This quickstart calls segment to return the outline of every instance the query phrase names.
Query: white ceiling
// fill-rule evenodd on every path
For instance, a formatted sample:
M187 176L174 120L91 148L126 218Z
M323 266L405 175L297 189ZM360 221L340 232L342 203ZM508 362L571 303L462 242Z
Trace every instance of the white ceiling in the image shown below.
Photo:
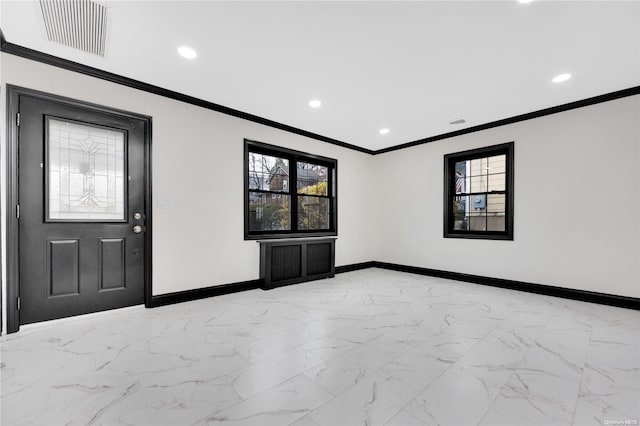
M640 85L640 3L635 1L536 1L524 5L517 1L381 2L294 2L132 1L101 2L108 6L109 22L106 56L102 58L47 41L38 3L30 1L5 1L0 2L0 22L6 41L210 101L369 149L378 149L469 127L626 88ZM176 48L186 44L197 50L199 56L191 62L177 55ZM553 76L569 71L574 77L561 85L550 82ZM308 102L316 97L324 103L320 109L310 109ZM377 132L382 126L391 129L385 137ZM449 125L450 121L465 118L464 125Z

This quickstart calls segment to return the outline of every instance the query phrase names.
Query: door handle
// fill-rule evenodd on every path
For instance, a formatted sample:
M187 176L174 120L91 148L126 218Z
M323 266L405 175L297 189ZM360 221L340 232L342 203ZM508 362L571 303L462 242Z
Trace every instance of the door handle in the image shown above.
M144 214L139 212L135 212L133 215L133 218L136 220L143 220L144 218Z
M133 232L137 234L139 234L145 231L145 228L139 225L135 225L133 228Z

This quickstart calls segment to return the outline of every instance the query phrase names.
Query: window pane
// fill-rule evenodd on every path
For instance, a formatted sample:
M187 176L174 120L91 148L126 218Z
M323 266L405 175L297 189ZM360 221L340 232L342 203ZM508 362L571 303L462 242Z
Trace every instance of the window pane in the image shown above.
M504 231L505 229L506 194L488 194L487 199L487 231Z
M90 221L111 220L125 220L125 199L126 195L125 174L125 133L121 131L55 119L48 119L48 130L47 153L48 159L47 170L48 218L55 220L65 219Z
M486 213L483 211L474 212L470 213L469 219L469 230L474 231L486 231Z
M470 196L471 210L472 211L477 213L485 211L486 207L486 194L479 194L477 195Z
M467 192L467 173L466 168L467 162L463 161L461 162L455 162L455 193L458 194L462 193Z
M505 169L506 155L497 156L461 161L455 163L455 179L456 193L472 193L498 191L505 191L505 186L506 174Z
M273 156L250 152L248 160L249 166L249 189L276 191L288 192L289 168L289 160Z
M506 194L487 194L487 213L504 213L506 210Z
M488 173L494 174L495 173L506 173L506 155L499 155L497 156L489 157L487 160Z
M486 175L482 175L480 176L473 176L469 178L470 183L470 187L468 192L472 193L481 192L487 192L487 177Z
M254 192L249 192L249 227L250 231L261 231L290 230L290 196L286 194L269 194Z
M504 211L499 213L495 213L493 214L489 213L487 219L487 231L505 231L505 215Z
M454 225L453 230L468 230L468 226L467 211L469 204L469 196L456 196L453 201L453 205Z
M328 168L326 167L304 162L297 162L297 192L300 194L320 195L327 196L328 194L327 180L328 178Z
M469 161L470 167L469 165L470 170L469 170L468 174L472 176L486 175L490 169L488 163L488 158L480 158L474 159Z
M465 230L463 231L469 230L469 221L468 217L463 217L462 219L456 220L454 222L454 230Z
M298 196L298 230L312 230L329 229L330 223L329 219L330 207L329 199L325 198L304 196Z
M512 180L511 171L513 167L513 150L514 142L469 150L445 155L445 197L448 201L445 206L444 227L444 237L500 239L513 240L511 221L511 210L507 208L513 204L513 188L507 186Z
M497 174L490 174L488 177L488 192L495 191L504 191L506 188L505 180L506 181L506 173L501 173Z

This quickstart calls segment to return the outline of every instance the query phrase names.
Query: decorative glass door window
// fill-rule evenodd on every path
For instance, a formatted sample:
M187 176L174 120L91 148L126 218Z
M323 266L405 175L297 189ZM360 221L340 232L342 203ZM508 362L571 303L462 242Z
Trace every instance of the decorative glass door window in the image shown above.
M122 130L48 117L46 123L46 160L45 207L47 221L74 221L91 222L126 221L126 134Z

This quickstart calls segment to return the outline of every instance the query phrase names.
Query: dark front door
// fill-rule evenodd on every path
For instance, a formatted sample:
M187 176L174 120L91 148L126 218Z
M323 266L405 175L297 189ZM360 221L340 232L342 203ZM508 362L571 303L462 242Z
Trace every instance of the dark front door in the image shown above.
M19 225L19 322L24 324L144 303L145 260L145 120L55 100L23 95L19 100Z

